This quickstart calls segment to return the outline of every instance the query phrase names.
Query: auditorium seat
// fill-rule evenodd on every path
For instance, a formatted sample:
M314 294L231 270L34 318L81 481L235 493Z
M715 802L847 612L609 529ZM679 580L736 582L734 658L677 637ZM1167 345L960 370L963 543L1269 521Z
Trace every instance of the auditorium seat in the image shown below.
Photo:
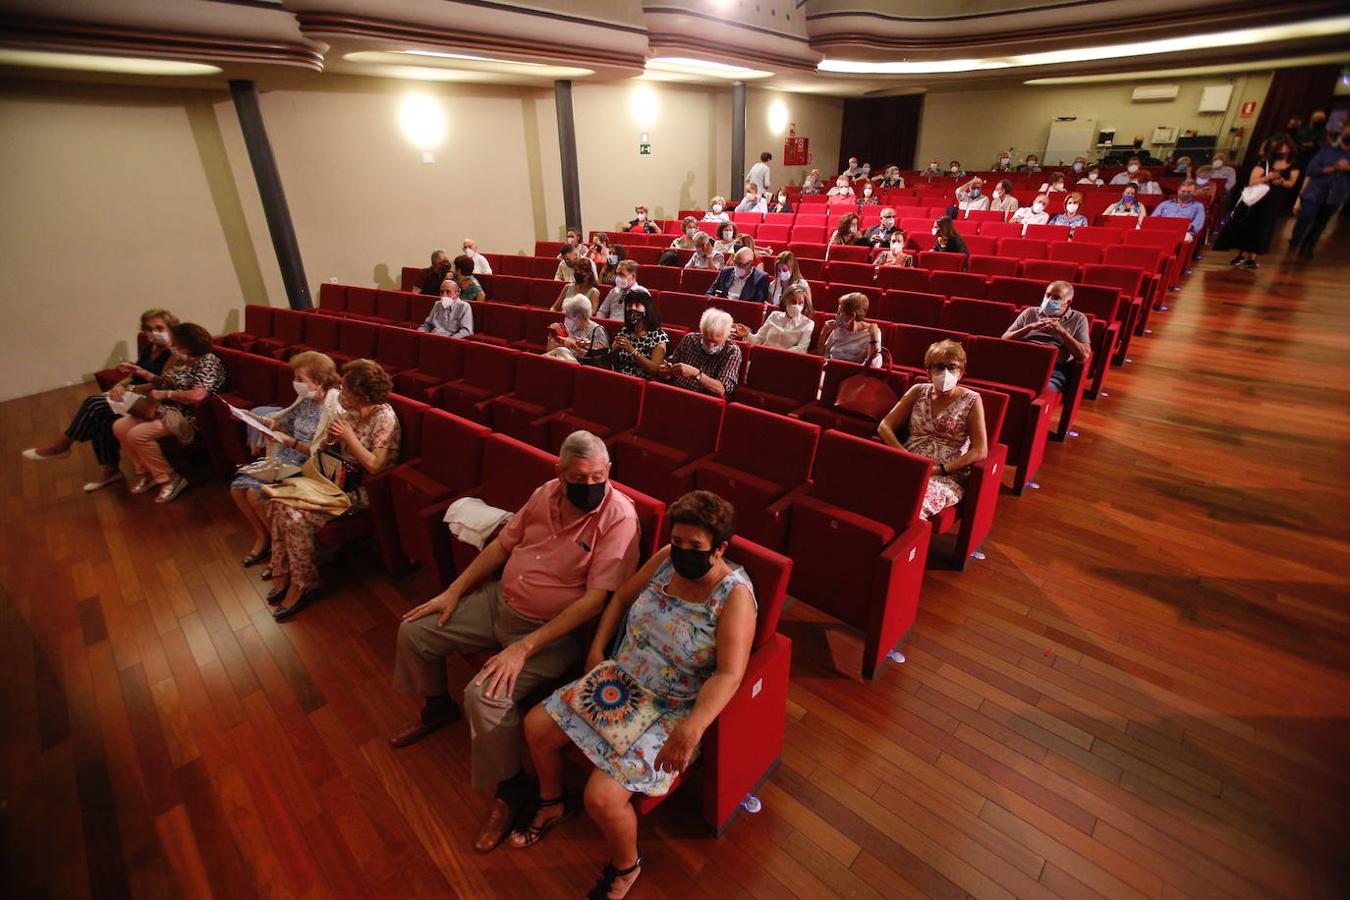
M378 349L377 362L395 377L396 373L417 368L420 343L418 339L419 332L396 326L380 326L377 343Z
M989 255L995 255L997 251L997 247L998 239L984 234L969 236L964 238L967 249L970 254Z
M1123 362L1133 335L1142 332L1142 322L1147 321L1147 312L1144 308L1144 281L1146 273L1138 267L1097 264L1082 266L1081 282L1085 284L1113 287L1119 291L1123 302L1130 304L1130 312L1123 329L1117 355L1118 362Z
M634 427L640 418L645 381L643 379L593 367L579 367L575 373L572 405L546 417L547 443L544 449L556 453L566 436L577 429L587 430L606 441Z
M1109 368L1129 315L1129 304L1123 301L1118 291L1110 287L1097 285L1075 284L1073 306L1081 312L1092 317L1094 321L1092 336L1093 358L1089 361L1084 395L1094 400L1103 389Z
M923 250L918 254L917 267L935 272L940 271L959 272L964 270L968 259L965 254L933 250Z
M969 258L967 270L970 274L1016 276L1019 272L1021 260L1011 257L1005 257L994 255L972 254Z
M893 369L902 369L915 376L928 377L924 362L924 357L927 350L932 344L942 340L953 340L961 344L971 337L968 333L918 325L897 324L888 336L886 347L891 351Z
M402 266L400 274L400 281L401 289L405 291L414 291L420 284L424 270L419 267ZM494 263L494 270L498 267Z
M1008 256L1023 259L1044 259L1047 252L1047 241L1027 238L1001 238L998 242L998 256Z
M346 310L346 286L329 282L325 282L320 285L318 306L322 309L342 312ZM419 279L422 270L415 270Z
M692 331L698 329L700 316L708 306L708 299L705 295L671 291L665 291L656 301L663 321Z
M646 386L640 418L636 427L615 437L610 446L615 478L651 496L670 502L689 490L689 476L675 476L675 471L713 452L716 448L726 405L722 399L654 382Z
M346 310L348 315L363 318L376 317L376 301L379 293L376 289L353 286L348 286L346 293L347 303Z
M378 325L369 321L349 318L341 320L338 335L338 348L328 353L340 368L348 362L357 359L375 359L377 350Z
M409 294L408 299L408 319L402 324L411 329L420 329L429 317L434 305L438 302L439 298L417 294Z
M1121 229L1101 226L1082 226L1074 230L1074 243L1084 243L1101 245L1119 243L1121 239ZM1127 224L1134 220L1127 217L1107 217L1108 222L1111 219L1124 219Z
M485 296L492 302L514 305L525 305L529 304L528 295L531 278L527 276L499 275L492 278L492 287L489 291L485 285ZM562 286L560 282L553 282L556 286L554 292L555 299ZM551 298L548 303L553 303Z
M1076 241L1074 242L1057 242L1049 245L1048 256L1050 260L1072 262L1080 264L1101 262L1103 245Z
M548 336L553 330L553 326L565 320L562 312L555 312L548 309L528 308L523 311L523 337L510 346L527 353L543 353L547 347Z
M463 341L462 370L459 377L430 391L429 397L432 404L455 415L485 424L489 423L487 405L490 400L509 392L513 388L516 359L521 355L516 351L491 344Z
M1077 263L1044 259L1027 259L1022 261L1021 277L1042 281L1047 284L1052 281L1061 280L1071 283L1077 281L1080 268Z
M825 263L824 272L826 281L833 284L842 284L864 286L871 286L874 282L876 271L868 262L844 261L833 259Z
M679 292L694 294L705 294L719 273L709 269L690 269L686 268L681 271ZM639 280L643 281L643 273L639 272ZM658 309L660 305L658 301Z
M931 529L919 516L931 465L927 459L862 438L828 430L821 436L809 485L775 506L785 512L788 527L784 553L794 561L790 589L792 596L864 632L862 675L871 680L887 655L909 631L916 614Z
M409 321L409 303L407 295L403 292L380 290L376 298L376 318L385 324L395 324Z
M1015 493L1021 494L1026 484L1033 481L1043 457L1051 415L1060 401L1060 396L1046 388L1056 359L1056 349L1049 346L992 337L973 336L964 343L968 356L967 376L972 382L1007 393L1010 399L1008 413L1000 439L1009 449L1008 465L1016 468L1012 485Z
M709 300L710 306L725 310L732 315L733 322L745 325L752 332L756 331L762 323L766 313L766 304L754 301L735 300L719 297L714 297Z
M578 368L568 362L540 355L523 353L517 358L513 391L489 400L487 422L495 432L503 433L529 444L541 447L547 443L547 426L543 418L570 405L572 401L574 376Z
M825 364L819 399L808 402L792 413L794 417L819 426L822 430L831 429L863 437L874 436L879 421L835 408L839 385L846 379L863 373L867 370L862 364L832 360ZM894 368L886 372L885 380L898 399L908 388L911 378L909 373Z
M757 243L776 247L789 241L792 224L789 220L788 222L768 222L760 227L756 237ZM786 214L790 220L792 215ZM786 215L784 214L769 214L772 215Z
M314 314L310 314L304 317L304 331L302 344L289 346L286 351L291 355L306 351L316 351L331 355L339 347L339 332L345 320L336 317Z
M290 309L277 309L273 312L271 336L257 340L250 345L242 348L254 353L281 358L285 355L288 348L301 344L304 340L304 331L306 319L310 317L302 312Z
M781 414L788 414L815 399L820 383L823 364L821 357L762 345L751 346L746 380L738 386L735 395L736 402Z
M946 297L942 294L901 290L886 290L879 300L869 306L869 318L892 322L936 327L940 326Z
M990 280L986 296L989 300L1011 303L1018 307L1039 306L1044 299L1046 283L1038 280L1018 277L992 276Z
M866 263L872 251L871 246L849 245L835 245L828 248L828 262L849 262Z
M247 303L244 308L244 317L243 330L223 336L216 340L218 344L236 349L242 349L263 338L272 337L273 307Z
M470 336L470 340L495 344L499 346L508 346L524 339L525 317L526 309L515 305L485 301L471 302L474 318L474 334Z
M564 287L562 283L549 279L529 278L525 286L524 297L520 302L515 302L503 296L497 296L492 299L502 304L517 306L525 305L532 308L550 309L557 300Z
M936 270L931 273L928 292L949 297L958 296L979 299L985 298L987 293L987 278L983 275L974 273L955 271L940 271Z
M1058 242L1068 242L1071 238L1073 229L1066 225L1038 224L1028 224L1025 229L1025 237L1045 242L1051 244ZM1060 210L1051 210L1052 215Z
M291 383L294 373L288 364L277 359L222 347L215 351L225 365L228 375L226 389L200 406L212 420L212 447L208 448L223 471L242 465L252 458L247 447L245 425L230 415L224 404L247 410L260 406L288 406L296 399Z
M959 331L974 335L1001 337L1015 318L1017 307L1010 303L955 296L949 299L944 309L942 327L950 330Z
M928 269L889 266L880 268L877 273L876 283L878 287L890 290L896 290L922 292L926 291L930 273Z
M713 491L731 503L736 508L737 532L751 540L770 546L780 546L784 524L780 513L768 511L770 505L807 481L820 429L809 422L772 413L741 404L732 403L727 407L716 452L676 471L676 478L689 477L693 488Z
M1009 222L987 222L980 225L980 236L989 238L1000 239L1009 238L1013 239L1021 237L1023 228L1021 224ZM1000 253L997 255L1006 255Z
M511 254L513 255L503 255L500 266L494 268L494 277L507 276L513 276L528 277L531 269L531 257ZM477 276L484 285L486 291L486 282L483 282L483 276Z
M464 342L458 339L421 332L416 332L419 345L417 369L406 370L395 376L396 391L413 399L429 402L429 392L443 383L459 378L462 372Z
M667 291L676 291L680 290L681 269L669 266L643 265L639 273L639 282L650 290Z
M813 257L804 257L797 254L798 267L803 277L809 281L823 279L824 271L824 259ZM812 249L812 252L820 252L823 256L823 250ZM807 245L813 248L819 247L819 245Z

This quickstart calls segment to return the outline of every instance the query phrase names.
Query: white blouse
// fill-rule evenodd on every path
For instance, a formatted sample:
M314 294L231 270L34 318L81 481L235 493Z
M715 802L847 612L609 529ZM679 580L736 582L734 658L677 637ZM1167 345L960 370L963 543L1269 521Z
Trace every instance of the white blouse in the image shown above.
M815 323L813 319L803 314L798 316L795 322L789 319L785 311L773 311L758 330L749 336L751 344L768 346L803 353L807 352Z

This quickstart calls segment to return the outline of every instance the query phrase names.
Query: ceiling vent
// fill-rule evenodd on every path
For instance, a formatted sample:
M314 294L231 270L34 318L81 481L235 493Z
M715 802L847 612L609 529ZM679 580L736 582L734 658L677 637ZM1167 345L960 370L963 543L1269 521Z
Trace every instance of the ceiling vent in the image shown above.
M1137 102L1147 102L1173 100L1179 95L1179 85L1156 85L1155 86L1135 87L1132 93L1132 101Z

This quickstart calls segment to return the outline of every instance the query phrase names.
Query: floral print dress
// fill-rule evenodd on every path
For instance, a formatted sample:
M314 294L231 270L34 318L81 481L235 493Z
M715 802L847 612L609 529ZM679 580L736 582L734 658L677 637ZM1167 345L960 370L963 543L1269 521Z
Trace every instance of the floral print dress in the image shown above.
M272 547L271 569L275 578L290 577L302 592L316 586L319 580L317 535L323 526L335 516L329 513L300 509L273 502L266 506L271 515ZM397 462L401 438L400 422L389 404L380 404L360 414L343 411L341 418L351 429L362 446L373 453L387 447L386 468ZM364 486L348 493L353 503L347 513L364 508L367 502L366 490Z
M932 459L935 464L948 462L964 454L970 447L969 426L970 411L979 396L977 392L967 390L934 417L932 407L933 384L923 384L911 410L909 425L909 436L905 443L905 450ZM930 477L923 502L922 517L928 518L959 502L962 496L968 472L963 471L944 476L935 471Z
M671 709L621 755L562 699L563 687L544 701L545 710L596 767L633 792L659 796L668 792L677 773L656 770L653 764L672 731L690 714L704 682L716 672L716 630L726 601L737 584L754 591L746 571L736 567L713 590L704 603L689 603L666 591L675 571L667 559L628 610L623 638L613 659L626 673L666 702Z

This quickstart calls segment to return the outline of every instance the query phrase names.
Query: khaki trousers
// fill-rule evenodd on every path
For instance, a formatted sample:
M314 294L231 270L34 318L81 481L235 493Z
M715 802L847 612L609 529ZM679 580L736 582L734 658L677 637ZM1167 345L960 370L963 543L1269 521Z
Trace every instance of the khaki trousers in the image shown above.
M444 626L438 627L436 614L400 624L394 674L394 690L423 698L448 693L445 659L449 655L504 648L545 623L523 617L510 608L501 597L500 582L490 582L464 598ZM472 786L486 789L516 774L521 768L523 741L521 725L523 711L559 684L562 678L582 657L581 643L570 634L538 650L526 661L510 698L488 698L471 679L464 689L464 710L470 726Z

